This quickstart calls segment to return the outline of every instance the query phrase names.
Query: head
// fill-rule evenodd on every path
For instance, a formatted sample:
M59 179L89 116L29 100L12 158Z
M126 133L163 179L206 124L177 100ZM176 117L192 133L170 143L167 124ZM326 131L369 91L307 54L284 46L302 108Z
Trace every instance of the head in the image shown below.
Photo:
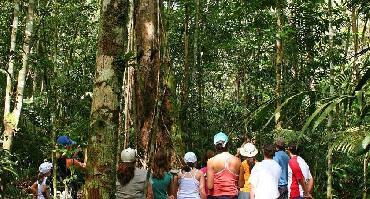
M254 158L258 153L258 151L256 147L251 143L247 143L243 145L240 148L240 152L241 156L249 158Z
M73 148L71 147L77 143L74 141L69 137L65 135L62 135L58 137L57 140L57 144L58 144L68 149Z
M288 151L289 156L295 155L299 155L300 153L300 149L297 143L290 143L287 148L287 153Z
M52 163L48 162L46 162L42 163L39 167L39 178L45 177L46 176L50 176L51 172L51 171L53 167Z
M214 137L214 142L215 148L218 153L222 152L226 152L228 149L228 137L225 133L221 132L217 133Z
M134 176L135 170L136 154L136 150L129 148L125 149L121 152L121 161L123 161L119 164L117 172L117 178L119 182L122 186L125 185L131 181Z
M277 151L284 151L285 149L285 142L283 138L277 138L275 141L275 146Z
M270 145L265 145L263 149L263 152L265 159L272 159L274 155L275 151L275 147L273 145L269 144Z
M187 172L188 172L193 168L195 168L197 160L197 158L195 154L196 153L191 152L187 152L184 156L185 167L182 169Z
M163 178L164 174L167 169L168 165L168 160L167 153L162 150L159 150L159 151L155 153L152 167L153 173L153 177L159 179Z

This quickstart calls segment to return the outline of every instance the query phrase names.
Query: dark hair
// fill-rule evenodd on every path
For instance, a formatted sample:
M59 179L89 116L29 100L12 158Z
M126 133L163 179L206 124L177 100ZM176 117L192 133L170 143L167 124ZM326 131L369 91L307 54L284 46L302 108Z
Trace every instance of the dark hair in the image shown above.
M130 182L133 179L135 171L135 163L133 162L124 162L119 164L117 172L117 178L120 184L123 186Z
M253 157L248 157L246 160L249 166L249 172L251 173L252 168L255 166L255 158Z
M275 145L278 150L284 151L285 149L285 143L283 139L282 138L278 138L275 142Z
M186 162L183 168L184 171L186 172L190 172L192 168L196 167L195 166L195 163L191 162L187 162L187 164Z
M291 153L295 155L299 155L300 153L300 147L295 143L290 143L288 147L288 149Z
M154 160L152 168L153 172L153 177L158 179L162 179L167 168L168 164L168 160L167 155L164 151L160 150L154 156Z
M223 142L219 143L215 145L216 152L218 152L219 153L228 151L228 143L229 145L228 141L225 146L223 146Z
M214 151L210 150L206 150L208 151L204 154L203 159L203 161L206 165L208 160L209 159L211 158L215 155Z
M271 145L265 145L263 149L264 156L271 159L273 158L275 151L275 150L274 146L270 144Z

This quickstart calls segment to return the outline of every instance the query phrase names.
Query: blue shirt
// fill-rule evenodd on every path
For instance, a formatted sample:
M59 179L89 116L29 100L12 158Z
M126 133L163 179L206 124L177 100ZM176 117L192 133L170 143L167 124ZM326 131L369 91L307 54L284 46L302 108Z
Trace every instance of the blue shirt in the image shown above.
M288 163L290 159L288 155L283 151L279 150L280 151L275 152L275 155L273 159L279 164L282 170L282 172L279 181L278 185L281 186L286 186L288 183Z

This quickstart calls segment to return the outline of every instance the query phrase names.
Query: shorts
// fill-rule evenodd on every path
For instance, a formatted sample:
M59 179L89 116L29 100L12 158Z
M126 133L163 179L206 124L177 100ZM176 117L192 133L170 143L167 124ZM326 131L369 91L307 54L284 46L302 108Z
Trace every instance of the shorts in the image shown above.
M250 194L251 193L247 192L240 191L238 197L238 199L249 199L250 198Z

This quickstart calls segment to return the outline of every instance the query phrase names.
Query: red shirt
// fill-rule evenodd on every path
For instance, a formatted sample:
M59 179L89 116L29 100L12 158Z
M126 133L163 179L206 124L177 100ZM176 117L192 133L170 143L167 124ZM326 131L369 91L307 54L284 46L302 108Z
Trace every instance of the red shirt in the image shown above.
M292 172L292 180L290 186L290 198L299 197L300 197L300 191L298 179L299 180L305 179L303 175L302 171L299 164L297 160L297 156L293 156L289 161L289 166Z

